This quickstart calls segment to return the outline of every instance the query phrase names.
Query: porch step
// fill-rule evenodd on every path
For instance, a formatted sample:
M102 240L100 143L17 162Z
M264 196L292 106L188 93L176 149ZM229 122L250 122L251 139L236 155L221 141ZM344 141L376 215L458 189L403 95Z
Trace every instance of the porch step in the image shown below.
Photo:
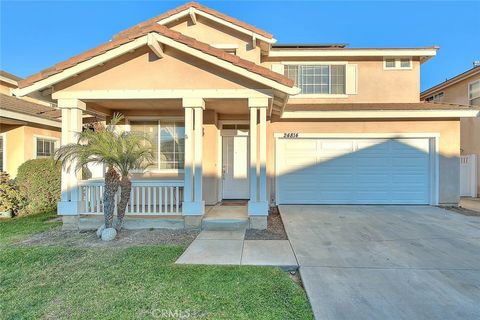
M218 205L208 209L202 221L202 230L212 230L227 231L240 230L244 229L248 227L248 217L247 213L246 206L238 205L240 206L232 205L227 206L225 205Z
M230 231L243 230L247 228L248 224L248 219L203 219L202 222L202 230L223 231Z
M480 198L472 198L462 197L459 202L459 206L466 209L474 211L480 212Z

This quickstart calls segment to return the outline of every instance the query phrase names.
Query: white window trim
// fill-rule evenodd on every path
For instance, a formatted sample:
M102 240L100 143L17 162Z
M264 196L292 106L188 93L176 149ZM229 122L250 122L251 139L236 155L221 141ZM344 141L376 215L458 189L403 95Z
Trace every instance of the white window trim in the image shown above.
M174 116L130 116L126 117L126 121L127 125L125 130L131 131L130 121L157 121L158 129L158 140L160 143L160 136L161 130L160 121L163 120L184 121L184 117ZM179 174L184 173L184 169L159 169L159 162L157 168L148 168L141 170L132 170L132 173L174 173ZM160 150L158 148L157 152Z
M412 57L384 57L383 62L383 69L386 70L390 71L393 70L412 70L413 68L413 64ZM410 66L408 67L401 67L401 60L404 59L409 59L410 63ZM391 60L394 59L395 61L395 67L391 68L386 66L386 64L387 60Z
M7 145L6 132L2 133L0 133L0 137L2 137L3 141L3 165L4 167L2 168L4 172L7 172Z
M42 159L37 157L37 139L42 139L47 140L54 141L55 145L55 149L58 149L60 145L60 138L53 137L44 135L35 135L37 134L33 135L33 159Z
M475 99L480 98L480 88L479 91L479 95L476 97L471 98L471 91L470 89L472 84L474 84L478 82L479 83L480 83L480 79L478 80L476 80L468 83L468 101L470 105L471 103L471 101Z
M287 62L283 62L282 64L284 67L290 65L345 65L345 89L346 91L346 84L347 80L346 77L346 73L348 62L346 61L289 61ZM306 94L300 93L296 95L290 96L290 99L333 99L348 98L348 94Z

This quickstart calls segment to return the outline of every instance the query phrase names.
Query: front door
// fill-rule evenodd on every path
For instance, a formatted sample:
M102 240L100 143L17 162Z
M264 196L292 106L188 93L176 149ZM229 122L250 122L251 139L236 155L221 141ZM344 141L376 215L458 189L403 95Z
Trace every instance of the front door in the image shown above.
M223 166L222 170L223 176L222 191L223 199L249 199L249 178L248 143L248 135L229 135L222 137L223 143Z

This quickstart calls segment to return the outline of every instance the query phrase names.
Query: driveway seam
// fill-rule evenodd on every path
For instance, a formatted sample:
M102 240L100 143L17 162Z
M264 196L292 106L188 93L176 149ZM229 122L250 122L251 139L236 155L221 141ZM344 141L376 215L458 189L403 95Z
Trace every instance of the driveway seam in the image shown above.
M317 265L302 265L302 267L307 268L326 268L349 269L361 269L384 270L418 270L423 271L421 270L430 271L480 271L480 269L472 268L432 268L410 267L357 267L345 267L339 266Z

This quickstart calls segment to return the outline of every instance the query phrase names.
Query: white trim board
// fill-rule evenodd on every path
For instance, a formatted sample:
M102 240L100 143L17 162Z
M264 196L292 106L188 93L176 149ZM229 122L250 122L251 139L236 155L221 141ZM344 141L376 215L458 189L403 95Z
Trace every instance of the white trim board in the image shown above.
M375 49L330 49L308 50L281 50L273 48L269 53L269 57L398 57L400 56L417 57L417 56L430 58L436 55L438 49L433 48L391 49L385 49L381 48Z
M88 90L66 91L58 91L51 96L55 99L172 99L195 98L213 99L218 98L231 98L229 99L242 98L263 97L272 98L274 94L272 89L137 89L127 89L123 90Z
M281 118L288 119L295 119L293 118L302 119L331 119L350 118L354 119L363 118L449 118L472 117L480 117L480 110L451 110L383 110L367 111L363 110L353 111L284 111Z
M435 132L420 132L416 133L404 132L394 132L372 133L355 133L298 133L298 139L307 138L313 138L317 139L330 138L346 139L361 138L384 138L388 139L395 138L439 138L441 133ZM284 138L285 132L277 132L273 134L275 138Z

